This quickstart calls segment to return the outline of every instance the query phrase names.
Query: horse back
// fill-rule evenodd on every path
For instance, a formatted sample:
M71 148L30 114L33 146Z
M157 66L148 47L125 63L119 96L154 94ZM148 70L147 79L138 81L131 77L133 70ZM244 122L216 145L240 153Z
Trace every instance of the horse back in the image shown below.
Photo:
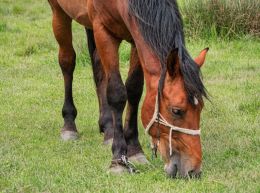
M94 20L100 20L103 24L115 37L129 41L132 41L132 38L124 20L122 15L128 15L125 6L126 0L68 0L48 0L52 7L59 12L61 10L67 14L70 18L76 21L82 25L88 28L92 28L92 23L93 25Z

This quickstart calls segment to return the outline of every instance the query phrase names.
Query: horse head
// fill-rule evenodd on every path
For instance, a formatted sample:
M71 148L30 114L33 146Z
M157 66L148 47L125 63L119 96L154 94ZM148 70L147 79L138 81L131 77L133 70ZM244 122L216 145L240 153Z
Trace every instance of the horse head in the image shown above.
M180 65L180 61L177 48L169 54L167 61L167 69L164 81L164 86L161 94L147 94L142 109L142 121L147 131L151 137L152 146L157 147L165 163L165 171L170 177L175 177L178 171L180 176L185 177L196 177L200 176L201 172L202 155L200 135L200 116L203 106L203 101L201 96L192 96L193 101L188 100L190 97L185 87L185 79ZM208 48L205 48L194 61L199 69L204 63Z

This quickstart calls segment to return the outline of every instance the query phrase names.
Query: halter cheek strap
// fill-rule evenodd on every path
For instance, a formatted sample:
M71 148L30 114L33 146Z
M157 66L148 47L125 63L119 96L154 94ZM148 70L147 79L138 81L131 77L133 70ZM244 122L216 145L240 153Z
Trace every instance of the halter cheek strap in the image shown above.
M165 118L160 114L158 107L159 107L158 102L158 94L156 97L155 108L153 116L151 120L146 127L145 131L146 131L147 134L149 134L149 131L153 124L156 123L166 126L170 130L169 137L169 141L170 157L172 154L172 131L175 131L190 135L196 136L198 135L199 137L200 133L200 129L194 130L195 129L190 129L178 127L171 124L167 122Z

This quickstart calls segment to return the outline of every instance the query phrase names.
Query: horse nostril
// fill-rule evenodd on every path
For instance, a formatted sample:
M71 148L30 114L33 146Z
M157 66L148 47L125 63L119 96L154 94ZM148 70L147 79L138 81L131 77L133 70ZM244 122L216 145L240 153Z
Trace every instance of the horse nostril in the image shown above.
M168 177L172 178L176 178L177 172L178 169L176 164L172 165L170 167L166 167L165 170L168 176Z
M171 176L173 178L175 178L177 174L177 171L178 169L176 164L174 164L174 167L173 172Z
M188 172L189 177L192 178L196 178L200 179L202 174L202 172L201 171L197 172L194 170L192 170Z
M193 176L194 170L192 170L188 172L188 175L191 179Z

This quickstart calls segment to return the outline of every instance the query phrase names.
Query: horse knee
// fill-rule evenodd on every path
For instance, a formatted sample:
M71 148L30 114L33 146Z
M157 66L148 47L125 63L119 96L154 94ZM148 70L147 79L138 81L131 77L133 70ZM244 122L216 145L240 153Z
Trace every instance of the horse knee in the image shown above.
M127 98L127 94L126 89L123 83L119 73L116 73L112 74L109 80L107 90L107 97L109 105L116 109L120 111L123 111L124 108L126 103Z
M97 88L99 88L103 81L105 77L104 76L104 70L102 66L100 58L96 50L95 51L93 54L92 59L93 57L92 62L92 67L94 79L95 83Z
M69 74L73 72L75 68L76 53L75 53L74 49L66 50L64 50L60 49L59 54L59 63L63 73L69 73Z

